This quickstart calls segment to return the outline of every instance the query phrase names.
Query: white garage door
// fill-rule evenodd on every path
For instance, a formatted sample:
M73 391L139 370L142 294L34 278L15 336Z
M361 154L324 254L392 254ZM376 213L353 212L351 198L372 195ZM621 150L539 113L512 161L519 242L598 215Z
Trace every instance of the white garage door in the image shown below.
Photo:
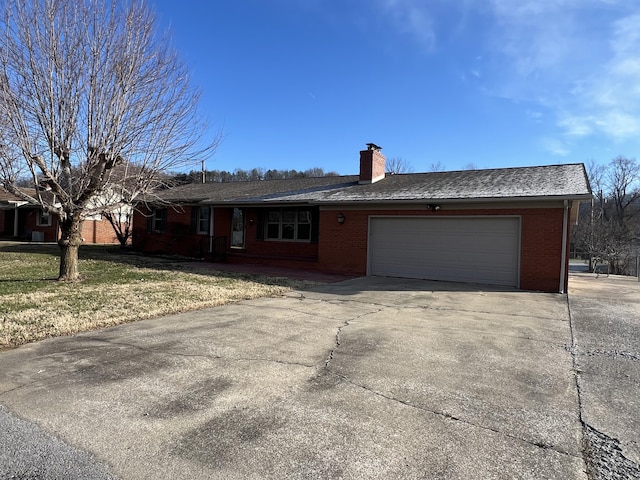
M370 221L369 244L369 275L490 284L518 287L520 222L518 218L510 217L437 218L411 217L372 217Z

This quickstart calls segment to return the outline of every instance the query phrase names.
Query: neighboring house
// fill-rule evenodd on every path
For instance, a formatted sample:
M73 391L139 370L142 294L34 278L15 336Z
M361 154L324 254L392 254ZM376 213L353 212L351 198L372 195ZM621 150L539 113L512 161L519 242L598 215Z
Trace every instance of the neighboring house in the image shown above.
M157 193L160 202L149 203L134 215L133 246L141 251L176 254L237 263L261 263L347 274L418 278L510 286L523 289L556 292L566 292L568 277L568 254L570 225L576 222L579 202L591 199L591 192L583 164L410 174L385 175L385 158L375 144L368 144L368 149L360 152L360 175L351 176L186 185Z
M12 194L0 189L0 237L29 241L50 242L58 241L59 236L58 217L42 210L39 205L32 204ZM119 243L110 223L97 214L84 221L82 235L86 243L101 243L108 244ZM33 190L25 189L30 196L36 196Z

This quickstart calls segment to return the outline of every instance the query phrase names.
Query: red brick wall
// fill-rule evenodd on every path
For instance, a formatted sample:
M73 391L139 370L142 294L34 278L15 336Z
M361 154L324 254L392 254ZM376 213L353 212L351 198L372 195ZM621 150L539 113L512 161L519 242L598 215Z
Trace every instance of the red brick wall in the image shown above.
M82 235L85 243L112 244L120 244L113 228L109 222L105 219L101 219L99 220L85 220L83 224Z
M271 241L258 238L258 211L255 209L247 209L245 212L245 223L246 227L245 244L245 251L248 256L253 256L257 258L263 257L277 257L282 261L292 260L317 261L318 247L317 243L301 241L294 242L280 241ZM239 253L242 252L234 249L235 250Z
M58 220L56 216L52 216L50 226L43 226L37 225L38 210L33 208L27 209L18 209L19 221L19 234L24 240L31 241L32 237L32 232L43 232L45 242L54 242L58 240ZM83 236L85 243L103 243L108 244L119 243L112 227L108 221L102 219L100 220L86 220L83 224L82 236ZM14 232L13 215L13 211L0 210L0 236L12 236Z
M227 261L234 262L271 264L285 266L302 266L315 269L318 252L318 244L313 242L295 242L269 241L258 239L258 209L245 208L245 248L230 248L231 232L232 208L215 208L214 213L214 237L226 237ZM167 214L167 230L162 233L147 232L147 217L138 211L134 216L134 230L133 243L134 247L148 253L165 253L199 257L203 246L208 253L209 242L208 235L194 234L191 230L191 207L184 207L180 212L169 208Z
M20 216L24 215L24 227L21 226L21 234L25 235L25 240L30 241L32 237L30 232L44 232L44 242L52 242L57 241L57 231L58 221L56 216L51 217L51 226L41 226L37 225L38 214L39 210L35 209L26 209L19 213Z
M214 208L214 236L222 236L227 237L227 246L230 240L231 234L231 227L233 208Z
M521 215L521 232L520 288L527 290L537 290L551 292L558 292L560 277L562 227L563 208L528 209L476 210L441 211L435 212L424 210L417 211L405 210L385 210L375 211L341 210L346 219L343 225L339 224L336 218L339 211L321 211L320 220L320 240L318 256L318 268L325 271L350 274L365 275L367 266L367 251L368 221L370 215L472 216L479 215Z
M231 248L231 224L233 209L216 208L214 212L214 235L218 237L223 236L227 238L227 261L234 263L254 263L296 267L315 268L318 252L318 244L309 242L298 242L266 241L258 238L258 209L252 208L245 208L245 248Z
M191 226L191 207L184 207L180 209L176 209L168 207L166 227L163 232L147 232L147 224L149 211L144 209L144 214L138 211L134 212L134 226L132 240L132 245L139 250L149 253L180 255L191 257L205 257L208 250L208 235L192 233Z
M359 182L370 182L385 176L385 168L386 160L384 155L378 150L366 150L360 151L360 169Z
M331 272L360 275L366 275L367 257L368 223L369 215L378 212L342 210L345 220L343 224L337 222L338 211L321 211L319 227L320 232L318 256L319 269ZM394 214L392 211L387 214Z
M530 290L538 290L558 293L560 281L560 272L562 256L562 250L563 208L539 210L535 209L527 211L522 220L521 247L520 288ZM566 270L568 266L568 258Z
M214 213L214 235L227 237L228 262L259 263L307 268L330 272L360 275L366 275L369 215L465 216L492 215L521 216L520 289L558 292L560 275L563 208L543 208L484 210L457 210L433 212L428 210L341 210L346 219L343 225L337 222L338 210L320 210L319 226L320 236L318 243L265 241L257 239L258 222L256 209L246 209L245 214L246 226L245 249L230 249L230 230L232 209L217 208ZM134 246L143 251L151 253L166 253L197 257L202 255L202 248L208 248L207 236L190 233L190 208L186 206L182 212L168 208L167 231L163 233L147 233L147 218L136 211L134 223ZM564 270L568 272L568 255ZM568 275L565 273L565 290Z

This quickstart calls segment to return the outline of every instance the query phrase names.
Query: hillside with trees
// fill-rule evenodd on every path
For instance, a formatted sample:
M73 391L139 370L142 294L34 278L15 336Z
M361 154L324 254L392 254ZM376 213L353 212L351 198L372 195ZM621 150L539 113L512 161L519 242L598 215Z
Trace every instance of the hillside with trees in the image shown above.
M587 170L594 197L592 203L581 206L579 224L573 228L572 238L575 250L591 260L590 268L592 271L596 261L607 264L611 274L635 274L636 258L640 253L640 165L636 160L620 156L605 164L589 163Z
M313 177L338 176L337 172L326 172L321 168L316 167L301 171L293 169L287 170L256 168L250 170L236 169L232 172L224 170L209 170L201 171L193 170L185 174L175 174L173 178L173 183L178 184L203 183L211 183L230 182L270 180Z

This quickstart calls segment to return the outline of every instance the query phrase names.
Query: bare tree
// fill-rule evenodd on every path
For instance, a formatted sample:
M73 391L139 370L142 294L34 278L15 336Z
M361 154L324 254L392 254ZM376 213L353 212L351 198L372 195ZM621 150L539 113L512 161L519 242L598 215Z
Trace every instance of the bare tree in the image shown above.
M434 163L432 162L430 166L429 171L434 172L440 172L445 170L445 166L439 161L438 161Z
M637 203L640 198L640 166L635 159L631 159L620 156L612 160L605 179L613 205L613 217L619 225L624 225L626 230L630 228L630 222L638 213Z
M132 205L120 205L119 207L102 212L102 215L111 225L122 249L126 247L133 232L133 228L132 219L134 211Z
M177 56L166 35L157 35L154 15L142 0L115 2L107 0L5 0L0 7L0 124L2 138L0 149L0 185L6 190L58 216L60 224L60 280L76 280L78 276L78 252L84 218L103 212L114 211L159 186L165 180L162 172L179 170L200 160L213 151L220 136L204 142L205 125L197 110L199 92L191 86L187 69ZM16 180L27 175L36 189L32 196L17 188Z
M577 248L589 254L590 260L597 258L607 262L612 273L627 274L640 247L640 166L635 159L618 157L605 165L591 161L587 166L587 171L594 195L591 208L582 211L582 221L575 230L574 239Z
M388 159L387 158L385 167L386 171L394 174L409 173L413 173L414 169L409 162L404 159L400 157L392 157Z

